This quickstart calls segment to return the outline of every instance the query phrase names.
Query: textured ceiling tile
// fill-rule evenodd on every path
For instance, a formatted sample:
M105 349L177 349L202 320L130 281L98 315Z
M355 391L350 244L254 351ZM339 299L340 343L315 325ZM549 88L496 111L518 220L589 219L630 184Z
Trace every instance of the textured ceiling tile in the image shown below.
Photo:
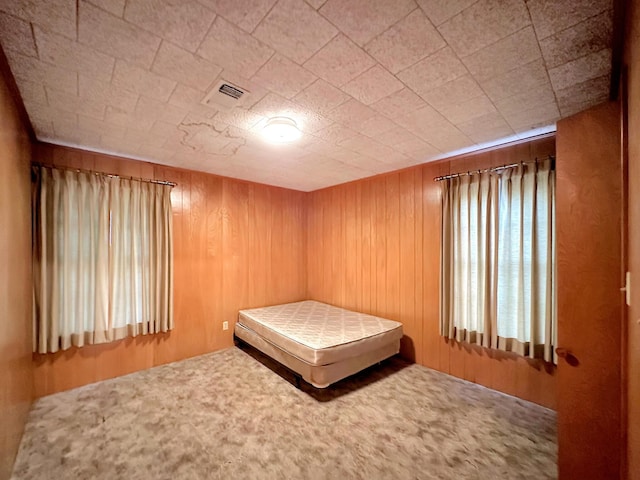
M444 152L458 149L473 143L470 139L461 132L437 111L428 105L395 120L400 124L436 148Z
M593 53L611 47L612 37L612 11L606 11L581 23L556 34L550 36L539 42L548 69L553 68L581 57L589 53Z
M387 0L284 0L207 0L22 0L0 2L0 39L38 138L104 148L125 156L309 190L425 162L439 154L513 135L523 135L531 128L553 124L561 114L566 116L607 99L610 71L607 32L611 32L610 5L584 17L584 7L575 8L567 2L528 0L530 6L569 12L564 19L551 19L554 30L543 39L544 62L531 24L468 55L459 56L448 46L441 46L431 21L445 29L468 22L469 50L518 27L519 18L505 21L516 10L514 0L419 0L421 11L412 0L394 2ZM268 116L290 116L304 132L299 142L277 146L267 144L260 134ZM313 8L334 13L342 9L340 21L359 39L372 35L362 49L331 24L328 28L336 37L317 40L314 21L320 18ZM209 88L221 79L248 92L236 108L201 104ZM281 42L278 53L247 32L276 27L270 41ZM388 68L407 83L400 90L380 96L386 80L398 87ZM288 62L307 48L309 57L302 69ZM193 55L199 30L204 42ZM376 72L382 75L371 83L363 81ZM210 32L200 29L209 15ZM552 65L553 91L546 67ZM278 19L278 15L291 17L288 25ZM346 94L348 90L369 106ZM75 8L79 9L77 36ZM378 65L366 48L383 63ZM495 19L488 29L482 25ZM298 7L304 15L292 13Z
M417 0L419 6L436 26L443 23L447 20L456 15L466 8L478 1L476 0Z
M413 0L328 0L319 12L328 19L355 42L362 46L412 11L416 6Z
M302 0L279 0L275 6L258 26L253 35L283 55L298 63L302 64L337 34L338 30Z
M205 93L201 91L185 85L178 83L171 95L168 102L169 104L184 108L193 113L196 113L206 117L214 117L218 110L213 107L204 105L200 103L205 96Z
M456 125L460 123L467 122L474 119L496 111L496 108L486 95L482 95L459 103L455 103L439 108L440 113L452 123Z
M212 136L209 131L199 131L188 137L185 141L187 144L193 147L198 151L202 151L208 153L216 153L221 151L230 143L229 139L223 136Z
M57 138L58 139L64 142L78 145L82 144L91 147L97 146L100 142L100 134L82 131L78 128L77 124L72 121L67 121L61 118L58 118L53 121L54 130Z
M349 128L337 123L334 123L314 133L314 135L333 144L337 144L357 135L357 132ZM323 146L323 144L313 146L314 150Z
M47 104L47 99L44 86L42 84L28 81L21 81L18 87L22 98L28 98L32 102L34 102L45 105Z
M338 35L325 46L304 64L304 67L330 83L339 87L343 85L360 74L373 66L375 62L372 58L343 35Z
M53 121L46 121L41 123L39 122L35 122L32 120L35 135L37 139L41 140L45 140L49 139L50 140L55 138L55 133L53 127Z
M29 117L34 126L42 125L44 129L52 129L52 125L45 125L52 121L57 115L55 111L45 103L45 104L34 101L26 100L25 103L25 107L28 111Z
M135 116L130 114L115 107L107 106L105 112L104 120L108 123L122 127L128 128L132 128L145 131L149 130L155 121L155 119Z
M139 97L136 93L120 88L118 88L109 83L90 77L80 74L78 80L78 93L81 98L91 99L95 99L106 104L127 112L134 112Z
M305 0L308 4L317 10L325 4L327 0Z
M233 70L246 77L251 77L275 52L243 31L220 17L216 17L212 27L200 46L197 53L201 56L226 69Z
M80 114L78 117L78 124L83 130L102 135L106 134L113 139L118 138L123 138L126 131L124 127L117 126L109 124L102 120Z
M394 148L405 154L410 156L413 158L417 154L421 157L433 156L439 153L439 150L434 147L428 143L416 137L414 137L394 145Z
M106 150L115 155L127 156L131 156L131 152L135 151L140 144L137 142L126 142L121 138L114 138L108 135L103 133L101 136L99 145Z
M495 102L496 108L505 116L513 116L519 111L532 109L537 105L542 105L551 103L555 101L555 96L550 84L546 82L530 90L511 97L502 99Z
M530 21L526 6L523 0L481 0L439 26L439 31L458 55L467 56L529 25Z
M610 84L610 75L605 75L584 82L572 85L569 87L557 91L556 95L561 114L564 116L571 115L589 107L604 102L608 100Z
M515 133L503 117L499 112L492 112L469 121L456 125L461 131L477 143L481 143L507 137Z
M425 136L424 139L428 141L431 145L443 152L450 152L474 145L475 142L456 128L451 126L452 127L445 127L433 131L429 136Z
M112 83L115 87L124 89L162 101L167 101L171 95L176 85L175 81L169 80L154 73L143 69L135 65L119 60L118 59L114 70Z
M606 49L599 52L592 53L586 56L549 70L550 79L555 90L560 90L582 82L608 74L610 72L611 60L611 49Z
M437 109L459 104L480 96L484 95L484 93L475 80L469 75L464 75L455 79L428 92L422 94L422 98L432 106Z
M353 128L356 124L361 123L374 116L376 112L355 99L351 99L335 108L327 114L327 116L337 122L341 123L346 126Z
M339 146L331 144L331 149L326 155L332 159L350 165L358 165L359 162L362 163L366 157L360 154L354 152L346 148Z
M161 35L164 39L168 40L190 51L195 52L214 19L216 14L194 1L151 0L127 0L124 16L125 20L139 26L147 31Z
M542 84L549 83L549 77L542 58L539 58L530 63L517 68L499 76L486 80L482 81L481 85L486 94L493 100L498 100L529 91L534 88Z
M379 135L390 130L397 128L396 124L386 117L379 114L376 114L365 121L354 125L353 128L358 132L377 140Z
M530 110L519 110L510 115L505 115L506 120L516 133L519 133L531 129L554 124L560 118L560 114L556 102L538 105Z
M379 65L376 65L351 81L342 87L343 90L358 100L367 105L375 102L397 91L401 90L404 86L399 80Z
M398 78L414 91L420 95L448 82L467 73L467 71L462 63L448 46L399 73Z
M390 118L396 118L426 105L424 101L410 89L404 88L370 105L370 107Z
M78 90L77 73L42 62L32 57L21 55L17 53L11 56L11 70L18 84L22 81L26 81L39 83L45 86L55 88L69 93L76 94Z
M319 79L295 96L294 101L304 107L318 112L323 115L334 108L350 99L348 95L343 92L322 79Z
M34 30L38 51L40 59L44 61L66 69L79 72L85 75L109 81L113 71L115 60L113 57L100 53L88 47L78 43L58 34L48 33L36 26Z
M125 21L86 3L80 3L78 26L78 38L80 42L100 52L130 61L146 68L150 67L156 52L160 44L160 38L145 32Z
M373 158L344 149L344 156L338 160L346 164L351 165L365 171L370 172L370 174L378 174L386 172L392 169L386 164L377 159Z
M252 32L258 24L275 4L277 0L201 0L199 1L229 21L248 32Z
M372 157L384 162L388 158L396 153L392 148L384 145L364 135L356 134L357 135L339 143L340 145L355 152Z
M580 103L581 102L573 102L563 103L559 102L559 107L562 118L568 117L588 109L605 101L608 99L608 96L601 100L595 99Z
M151 127L149 131L155 135L162 136L166 138L174 134L177 129L177 125L173 123L169 123L161 120L156 120Z
M395 170L405 168L416 164L415 160L411 157L397 150L384 146L380 146L384 149L388 149L388 151L383 151L381 152L377 149L373 151L372 157L377 158L382 162L393 167L389 170Z
M165 141L162 145L162 147L175 152L177 156L185 154L190 156L194 154L196 150L194 146L190 145L187 140L189 133L181 128L176 128L175 132L170 136L167 137Z
M512 35L501 40L496 43L481 50L468 57L463 58L463 61L469 70L471 74L475 76L477 80L481 81L501 75L515 68L529 63L541 57L539 46L532 27L528 27Z
M184 119L188 112L186 109L172 105L141 95L135 109L135 114L140 117L151 118L155 119L157 121L163 121L175 124L179 123Z
M429 105L425 104L423 107L407 113L405 115L394 118L394 121L408 130L415 133L423 131L427 131L432 127L444 124L449 123L439 112Z
M304 133L314 133L324 128L332 123L329 119L312 111L304 109L301 109L296 106L292 113L302 119L298 123L299 128Z
M63 35L71 39L76 39L76 0L49 0L45 1L39 0L8 0L0 2L0 10L20 18L29 22L35 23L46 29Z
M417 138L417 137L402 127L397 126L381 134L376 136L376 140L388 146L392 147L397 144L410 141Z
M289 99L293 97L315 81L317 77L289 59L276 53L250 80L259 83L270 90L284 96Z
M234 108L227 111L221 111L216 114L215 118L229 125L237 127L245 130L249 130L251 129L260 122L264 121L264 117L251 111L240 108Z
M86 0L90 3L119 17L123 17L124 13L125 5L126 0Z
M612 0L574 0L570 1L562 0L527 0L527 5L539 39L543 39L557 32L561 31L602 12L612 8Z
M222 71L222 68L204 59L170 43L163 41L154 60L151 70L160 75L200 90L206 90L213 82Z
M408 67L445 46L445 42L435 28L420 9L417 9L392 27L375 38L365 46L365 49L383 65L394 74Z
M145 143L141 143L136 150L136 154L141 157L145 158L151 161L155 160L157 164L158 163L165 163L170 160L173 156L173 152L168 152L166 149L156 146L159 145L153 136L144 138Z
M422 163L427 162L431 160L436 156L442 153L442 151L427 143L428 146L421 150L416 150L408 154L408 156L416 161L416 163Z
M0 42L4 51L8 54L8 51L14 51L20 54L34 57L38 56L30 24L26 22L0 12Z
M77 114L81 114L99 119L103 119L104 117L106 106L103 102L97 101L96 99L84 98L48 87L46 89L47 93L48 103L51 108L57 111L63 111Z

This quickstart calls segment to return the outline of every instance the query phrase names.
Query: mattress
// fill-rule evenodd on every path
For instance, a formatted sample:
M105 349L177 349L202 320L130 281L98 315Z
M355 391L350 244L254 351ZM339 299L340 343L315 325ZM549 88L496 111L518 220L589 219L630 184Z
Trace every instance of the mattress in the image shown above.
M286 304L239 311L239 324L258 335L271 344L310 365L316 366L333 364L374 351L381 349L391 344L396 345L396 354L402 334L402 323L362 313L351 311L315 301L304 301Z

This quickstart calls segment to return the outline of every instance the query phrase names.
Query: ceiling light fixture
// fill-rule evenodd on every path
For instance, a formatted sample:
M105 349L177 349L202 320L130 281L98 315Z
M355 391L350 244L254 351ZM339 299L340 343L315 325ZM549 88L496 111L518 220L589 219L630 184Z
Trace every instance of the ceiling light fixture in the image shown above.
M263 135L270 141L276 143L284 143L296 140L300 137L302 133L298 128L296 122L292 119L287 117L277 116L279 117L274 117L268 120L262 131Z

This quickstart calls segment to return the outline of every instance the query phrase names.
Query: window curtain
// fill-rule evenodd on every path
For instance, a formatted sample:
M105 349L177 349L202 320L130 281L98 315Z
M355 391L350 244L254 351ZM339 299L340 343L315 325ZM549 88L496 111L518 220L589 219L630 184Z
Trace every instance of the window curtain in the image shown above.
M550 159L496 172L489 172L446 179L441 182L442 201L440 317L440 334L448 338L555 362L554 346L556 342L555 231L555 173Z
M33 166L33 181L34 351L41 353L54 352L74 346L114 341L129 336L168 331L173 328L173 280L171 194L170 186L85 172Z

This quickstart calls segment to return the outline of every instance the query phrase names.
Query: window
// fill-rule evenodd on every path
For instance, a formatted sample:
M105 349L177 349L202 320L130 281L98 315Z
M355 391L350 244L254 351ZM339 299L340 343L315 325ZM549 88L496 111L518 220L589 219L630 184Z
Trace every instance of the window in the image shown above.
M552 158L544 161L519 165L518 167L449 178L442 181L441 282L441 334L445 337L552 361L556 334L555 255L555 175Z
M34 351L45 353L87 344L108 342L129 336L168 331L173 327L172 296L172 221L169 185L120 178L93 173L34 166L33 243L34 289Z

